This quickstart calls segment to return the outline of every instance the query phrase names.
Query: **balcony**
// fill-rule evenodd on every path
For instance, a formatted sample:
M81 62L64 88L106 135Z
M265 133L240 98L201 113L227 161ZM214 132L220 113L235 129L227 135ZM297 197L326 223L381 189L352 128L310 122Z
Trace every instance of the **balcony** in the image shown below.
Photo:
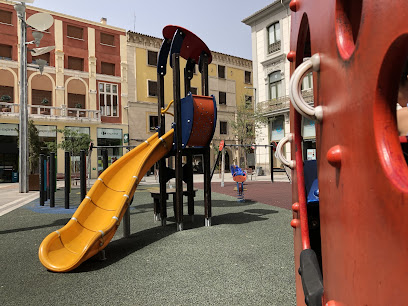
M268 46L268 52L269 54L279 51L281 48L281 41L276 41L278 42L273 43Z
M100 111L96 110L81 109L75 108L68 108L64 105L60 107L47 106L39 105L28 105L28 110L29 116L33 119L47 119L52 120L75 121L84 121L94 123L101 123ZM19 104L10 103L4 102L0 102L0 117L14 117L18 118L19 114Z
M262 102L260 102L262 108L267 114L272 113L274 113L282 111L289 111L290 105L290 101L289 96L285 96L279 98ZM313 106L314 102L314 100L313 89L309 89L307 90L303 90L302 93L302 97L304 98L305 102L312 106Z

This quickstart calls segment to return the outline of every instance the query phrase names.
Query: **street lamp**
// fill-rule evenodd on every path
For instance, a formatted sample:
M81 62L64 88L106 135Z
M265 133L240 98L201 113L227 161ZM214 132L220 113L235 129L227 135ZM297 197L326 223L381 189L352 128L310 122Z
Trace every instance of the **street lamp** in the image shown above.
M28 159L29 155L28 144L28 120L27 97L27 45L35 43L38 48L43 35L40 31L44 31L53 25L53 18L50 14L43 13L33 14L26 22L25 15L26 8L25 3L33 3L35 0L20 0L19 3L15 4L14 8L20 21L20 83L20 97L19 118L20 122L19 131L19 193L26 193L29 191L28 184ZM26 42L27 38L27 26L35 29L33 32L34 41Z

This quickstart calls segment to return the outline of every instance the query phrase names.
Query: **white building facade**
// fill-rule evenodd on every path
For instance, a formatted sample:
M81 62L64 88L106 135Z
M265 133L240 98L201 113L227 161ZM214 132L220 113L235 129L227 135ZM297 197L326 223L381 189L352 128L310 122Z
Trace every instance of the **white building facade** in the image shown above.
M291 12L289 8L290 0L278 0L241 21L251 27L252 53L254 86L256 90L256 102L258 106L262 106L265 114L268 118L268 124L256 132L256 144L261 146L256 147L256 167L262 167L267 174L272 168L282 170L283 166L275 157L271 159L273 152L269 145L279 142L286 134L290 133L289 113L290 105L289 95L290 63L287 59L287 55L290 51L290 36ZM315 135L314 122L304 121L303 136L305 141L304 146L304 155L312 156L315 149ZM311 73L303 80L303 96L307 102L313 101L313 94L311 89L313 85ZM284 154L290 161L290 146L288 143L284 149Z

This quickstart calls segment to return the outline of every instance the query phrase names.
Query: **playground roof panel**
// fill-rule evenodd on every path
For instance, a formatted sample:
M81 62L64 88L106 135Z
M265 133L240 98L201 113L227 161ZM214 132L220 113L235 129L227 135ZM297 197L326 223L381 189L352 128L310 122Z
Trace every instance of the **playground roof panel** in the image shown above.
M172 40L175 33L178 29L182 30L185 35L184 41L180 51L180 56L186 59L193 58L197 64L200 56L203 50L208 56L209 62L210 64L212 60L211 52L205 43L196 35L190 31L186 29L179 26L169 25L163 28L163 35L165 39Z

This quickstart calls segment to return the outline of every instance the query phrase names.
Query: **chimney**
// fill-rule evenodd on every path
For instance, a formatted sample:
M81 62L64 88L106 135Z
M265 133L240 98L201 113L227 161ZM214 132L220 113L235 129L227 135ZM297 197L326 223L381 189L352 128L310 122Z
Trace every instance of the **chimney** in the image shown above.
M101 24L106 25L107 25L107 18L103 17L102 17L100 21Z

